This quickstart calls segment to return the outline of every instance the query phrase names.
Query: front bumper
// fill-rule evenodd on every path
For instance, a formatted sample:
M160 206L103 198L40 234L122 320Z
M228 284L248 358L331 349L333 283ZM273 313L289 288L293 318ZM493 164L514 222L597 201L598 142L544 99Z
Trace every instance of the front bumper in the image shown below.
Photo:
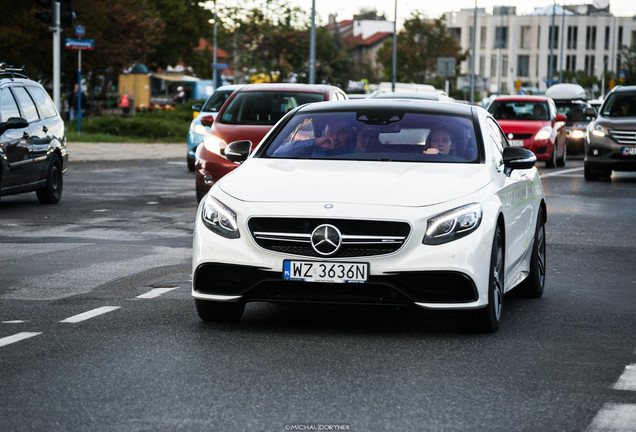
M620 171L636 171L636 145L620 144L616 142L608 136L600 137L589 134L585 149L585 156L584 165L590 169L601 171L607 171L611 170Z
M234 302L260 301L412 305L434 309L471 309L486 306L489 277L490 253L494 231L494 219L487 210L480 226L468 236L442 245L428 245L422 244L428 218L442 210L438 207L428 209L414 208L388 209L376 206L354 205L339 205L344 212L340 215L328 214L329 217L342 217L353 214L366 215L373 214L377 220L393 220L396 213L410 222L411 231L404 245L397 251L388 255L335 259L320 259L275 252L261 248L253 239L247 227L247 221L241 219L241 209L237 209L235 201L232 206L239 216L238 221L240 237L235 239L222 238L205 227L198 212L193 247L193 271L192 294L195 299ZM284 259L317 261L369 263L369 277L367 284L341 284L288 281L283 280L283 263ZM298 216L296 204L276 203L277 214ZM269 214L273 203L251 204L252 214ZM317 204L312 214L319 217L329 211Z
M536 140L531 138L524 141L524 147L532 151L535 155L538 161L543 161L550 160L552 157L554 149L554 142L548 139L546 140Z

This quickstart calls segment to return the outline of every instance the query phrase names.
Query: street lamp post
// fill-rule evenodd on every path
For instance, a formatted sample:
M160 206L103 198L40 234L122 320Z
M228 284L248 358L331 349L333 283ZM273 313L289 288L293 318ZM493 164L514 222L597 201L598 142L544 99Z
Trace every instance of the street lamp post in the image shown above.
M397 0L395 0L394 12L393 39L393 43L392 66L392 91L395 92L397 76L397 71L396 73L397 65L397 7Z
M316 38L315 15L315 0L312 0L311 28L310 39L310 53L309 76L309 84L315 84L315 74L316 52Z

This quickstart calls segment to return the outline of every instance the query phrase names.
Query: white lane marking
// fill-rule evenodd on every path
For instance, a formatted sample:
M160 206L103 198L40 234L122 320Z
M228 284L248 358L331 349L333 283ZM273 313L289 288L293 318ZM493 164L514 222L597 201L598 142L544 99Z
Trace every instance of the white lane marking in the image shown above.
M10 320L6 321L2 321L3 324L16 324L25 323L29 321L21 320Z
M606 403L596 416L591 424L586 430L586 432L636 432L636 405L630 404L618 404Z
M613 387L614 389L619 390L627 390L636 391L636 364L632 364L626 366L624 371L617 382Z
M87 320L100 315L116 310L120 308L119 306L105 306L93 310L76 315L65 319L59 322L66 323L75 323Z
M5 337L0 339L0 347L8 345L37 335L42 334L42 332L22 332L11 336Z
M144 294L138 296L135 298L142 299L146 299L155 298L160 296L168 292L173 290L178 289L178 287L174 287L172 288L159 288L153 289L150 291Z
M553 176L557 176L562 175L567 173L580 171L584 169L583 167L578 167L580 168L575 168L553 172L545 174L541 174L540 176L541 178Z

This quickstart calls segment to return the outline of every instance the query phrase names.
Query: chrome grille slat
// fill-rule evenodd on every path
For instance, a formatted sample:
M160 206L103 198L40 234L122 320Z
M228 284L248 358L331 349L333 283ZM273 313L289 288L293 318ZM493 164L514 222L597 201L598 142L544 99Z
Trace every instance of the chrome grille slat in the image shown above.
M308 257L319 257L311 245L311 238L313 230L318 226L325 223L334 224L341 232L342 246L338 252L330 257L334 258L372 256L391 254L400 249L406 241L410 232L410 226L407 222L340 219L334 219L272 218L259 217L248 220L251 235L258 245L268 250L276 252Z
M613 130L609 130L611 135L618 143L623 144L632 145L636 145L636 131Z

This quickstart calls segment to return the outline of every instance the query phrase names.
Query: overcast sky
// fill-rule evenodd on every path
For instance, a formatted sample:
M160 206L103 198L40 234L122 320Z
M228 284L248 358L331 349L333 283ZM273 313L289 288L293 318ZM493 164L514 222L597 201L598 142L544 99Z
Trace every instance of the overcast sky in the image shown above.
M363 8L370 9L376 9L380 15L384 14L387 20L393 20L395 2L390 0L315 0L317 17L318 21L326 24L329 13L337 13L338 20L350 19ZM444 12L455 11L465 8L475 8L475 0L454 0L450 1L422 0L397 0L398 23L410 16L412 12L418 9L424 11L427 16L434 18L441 16ZM531 12L538 7L545 7L554 3L548 0L477 0L477 7L485 8L488 13L492 13L492 6L516 6L518 14L525 14ZM610 11L617 16L636 16L636 0L610 0ZM288 0L290 4L295 4L311 12L312 0ZM592 4L593 1L557 0L558 5ZM596 0L602 2L608 0Z

